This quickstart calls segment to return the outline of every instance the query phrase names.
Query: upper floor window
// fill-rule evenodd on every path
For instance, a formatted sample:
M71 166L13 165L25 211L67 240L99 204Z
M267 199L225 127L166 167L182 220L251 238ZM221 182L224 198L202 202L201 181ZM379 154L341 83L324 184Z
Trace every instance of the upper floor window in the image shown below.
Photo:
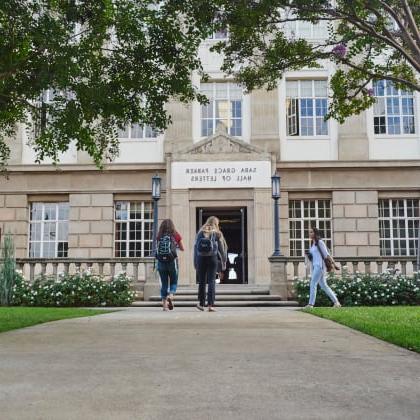
M153 223L153 206L151 202L140 202L118 201L115 204L115 257L149 257L152 251Z
M201 106L201 136L205 137L214 134L219 122L223 123L227 128L228 133L232 136L242 136L242 111L243 93L242 89L238 84L227 82L226 83L201 83L201 93L208 97L210 103Z
M310 248L309 229L314 226L321 230L325 242L328 248L331 249L331 240L332 236L331 221L331 201L326 199L317 200L317 199L310 200L289 200L289 218L290 256L304 256L306 250Z
M379 201L379 220L380 242L380 251L382 256L416 256L418 245L418 235L420 220L420 199L383 199Z
M287 136L328 136L328 124L324 118L327 113L328 106L327 87L327 80L287 80L286 84Z
M298 21L291 21L286 23L285 30L291 37L296 38L303 38L308 40L313 39L323 39L328 37L328 21L322 20L316 23L312 23L307 21L296 20Z
M150 126L149 125L129 124L123 130L119 129L118 134L118 138L129 139L140 139L157 138L157 131Z
M381 134L396 135L403 134L415 134L414 109L414 99L413 92L396 88L392 82L387 80L378 80L373 82L374 95L376 99L374 106L374 134Z
M68 231L69 209L69 204L65 202L53 203L39 203L32 203L30 211L30 227L29 250L29 256L33 258L59 258L68 256Z
M212 34L206 39L213 40L226 40L228 37L228 32L227 28L222 28L212 32Z

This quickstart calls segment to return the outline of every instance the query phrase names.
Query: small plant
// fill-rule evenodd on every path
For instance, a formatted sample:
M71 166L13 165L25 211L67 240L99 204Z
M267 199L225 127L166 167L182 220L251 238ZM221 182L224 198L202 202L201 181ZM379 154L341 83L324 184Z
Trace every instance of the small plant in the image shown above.
M5 306L11 305L13 297L13 289L15 285L17 275L16 270L15 250L14 245L13 239L11 235L7 234L4 239L1 255L2 260L0 266L0 305Z
M379 274L355 273L350 274L344 269L341 275L332 274L328 275L328 284L333 289L341 303L345 306L368 306L391 305L420 305L420 273L414 273L413 276L407 276L395 271L391 271ZM308 303L310 279L298 279L295 284L295 289L300 306ZM322 290L318 287L316 306L331 306L330 301Z

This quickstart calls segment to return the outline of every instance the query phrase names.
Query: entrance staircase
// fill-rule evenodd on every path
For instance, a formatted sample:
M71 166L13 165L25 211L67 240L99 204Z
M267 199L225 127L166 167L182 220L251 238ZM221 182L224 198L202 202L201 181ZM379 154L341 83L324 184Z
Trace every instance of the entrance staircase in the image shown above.
M269 289L265 287L252 286L246 285L216 285L216 307L289 307L298 306L297 301L287 301L281 300L279 295L270 295ZM174 302L175 306L180 307L195 307L197 303L197 288L180 286L175 297ZM149 301L137 300L131 305L138 307L160 307L161 303L160 296L151 296Z

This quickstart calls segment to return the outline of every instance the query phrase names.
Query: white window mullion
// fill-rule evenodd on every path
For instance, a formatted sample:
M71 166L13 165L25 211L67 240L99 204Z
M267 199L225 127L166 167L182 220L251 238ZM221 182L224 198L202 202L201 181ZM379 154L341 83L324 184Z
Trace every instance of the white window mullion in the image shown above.
M45 222L44 224L45 212L45 204L42 204L42 208L41 215L42 213L41 223L41 227L40 246L40 257L42 258L44 255L43 251L44 245L44 228Z
M390 234L391 250L391 254L393 257L395 253L394 250L394 246L393 227L393 208L392 199L389 200L390 216Z

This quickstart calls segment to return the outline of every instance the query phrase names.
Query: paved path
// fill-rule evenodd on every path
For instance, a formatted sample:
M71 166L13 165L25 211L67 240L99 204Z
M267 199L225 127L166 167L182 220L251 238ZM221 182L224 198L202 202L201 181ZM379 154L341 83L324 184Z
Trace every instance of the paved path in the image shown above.
M41 420L78 419L163 419L167 420L278 419L420 419L420 356L316 317L288 309L225 309L213 314L196 312L187 307L169 314L155 309L131 309L90 318L66 320L0 334L0 420L20 419Z

